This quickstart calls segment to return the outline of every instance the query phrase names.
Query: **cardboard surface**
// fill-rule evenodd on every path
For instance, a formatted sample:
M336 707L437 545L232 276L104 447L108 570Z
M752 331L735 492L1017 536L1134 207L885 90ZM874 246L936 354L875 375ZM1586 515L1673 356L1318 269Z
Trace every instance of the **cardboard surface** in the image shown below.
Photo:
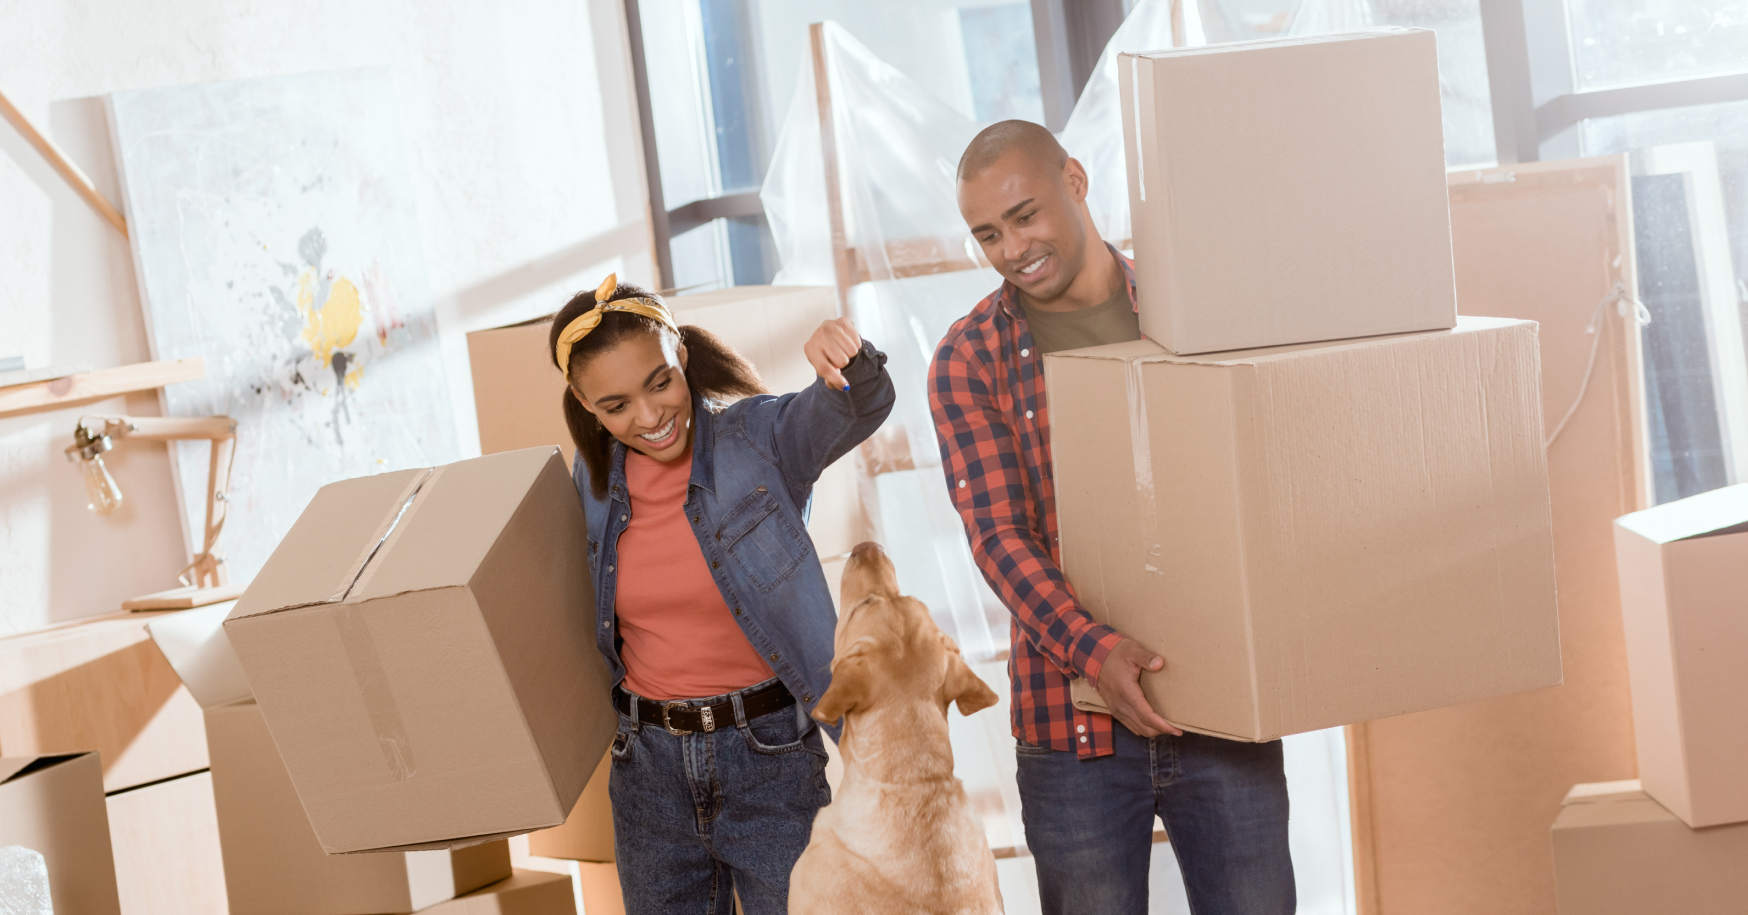
M1748 484L1739 484L1623 516L1614 524L1639 774L1645 792L1691 827L1748 821L1748 612Z
M1656 911L1687 915L1732 915L1742 912L1748 900L1748 823L1693 830L1641 790L1635 780L1598 785L1579 785L1569 794L1551 831L1561 915L1642 915Z
M42 854L46 862L52 904L56 912L121 915L114 863L110 853L110 831L102 783L102 774L97 754L88 752L63 756L0 758L0 847L21 846Z
M601 763L563 825L529 835L529 853L542 857L600 863L615 861L614 832L608 786L611 769L611 754L603 755Z
M199 707L149 640L145 625L165 614L120 612L0 639L0 755L18 756L97 751L101 754L105 791L114 791L204 769L208 763Z
M228 911L224 870L210 773L202 772L110 795L107 804L115 873L123 915L225 915Z
M576 915L575 894L570 876L538 871L518 870L510 878L425 910L423 915ZM599 915L591 910L590 915Z
M316 838L221 625L232 605L220 604L161 617L147 626L152 638L204 709L229 904L233 912L255 915L371 915L414 911L511 876L508 847L501 841L462 849L353 855L327 855Z
M1547 832L1572 784L1634 777L1633 732L1611 526L1614 518L1636 508L1645 480L1636 365L1637 337L1630 319L1608 312L1597 336L1586 333L1601 299L1618 279L1635 288L1624 156L1453 173L1451 193L1458 285L1463 311L1536 320L1542 361L1543 419L1548 430L1575 403L1594 344L1599 347L1586 398L1548 454L1564 680L1563 686L1353 726L1349 754L1359 912L1392 915L1551 915L1556 908L1553 856Z
M1248 42L1119 56L1118 67L1142 333L1174 353L1197 353L1453 327L1456 313L1435 38L1429 30L1386 28L1340 35Z
M569 463L574 453L562 413L565 385L546 348L551 325L542 321L472 332L467 336L483 454L558 444ZM819 324L837 316L832 288L827 287L740 286L714 292L670 297L665 300L681 324L698 326L718 335L755 365L769 390L778 394L801 390L817 379L801 348ZM843 555L868 537L870 529L857 492L855 458L848 455L827 469L815 486L807 525L820 557Z
M231 613L224 627L318 839L329 853L459 847L560 824L573 806L615 730L608 672L594 642L583 514L559 450L546 447L335 483L320 490Z
M1052 354L1044 361L1053 422L1052 445L1064 574L1092 614L1166 657L1165 670L1142 677L1142 689L1163 716L1185 728L1235 739L1259 740L1556 685L1560 670L1546 474L1541 447L1535 326L1527 322L1472 318L1447 331L1195 357L1172 357L1147 341Z

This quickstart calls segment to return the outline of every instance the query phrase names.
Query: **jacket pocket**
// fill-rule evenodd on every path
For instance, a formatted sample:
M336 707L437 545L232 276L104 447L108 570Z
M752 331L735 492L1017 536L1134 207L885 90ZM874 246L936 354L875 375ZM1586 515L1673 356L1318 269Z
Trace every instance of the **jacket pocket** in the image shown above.
M777 498L762 486L744 498L730 511L716 537L735 562L761 592L770 592L793 575L811 547L806 535L782 510Z

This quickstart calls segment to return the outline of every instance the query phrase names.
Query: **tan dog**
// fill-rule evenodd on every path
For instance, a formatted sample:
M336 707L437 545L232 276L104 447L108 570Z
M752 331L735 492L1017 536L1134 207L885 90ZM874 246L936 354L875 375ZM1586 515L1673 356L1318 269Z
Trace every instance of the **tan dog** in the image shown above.
M970 670L953 641L938 629L924 604L898 593L893 565L877 544L863 543L853 551L842 578L842 608L837 625L831 685L812 714L823 722L843 721L844 779L832 803L817 814L809 844L792 871L788 911L793 915L871 915L927 913L989 915L1002 911L995 864L982 823L954 774L946 714L951 702L968 715L998 703L996 694Z

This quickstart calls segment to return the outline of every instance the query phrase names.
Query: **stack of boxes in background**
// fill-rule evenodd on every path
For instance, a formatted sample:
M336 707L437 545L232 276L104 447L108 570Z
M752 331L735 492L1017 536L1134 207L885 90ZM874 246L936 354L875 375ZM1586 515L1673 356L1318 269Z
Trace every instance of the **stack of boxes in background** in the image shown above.
M1045 358L1063 571L1092 614L1166 657L1165 670L1141 682L1154 707L1184 729L1254 741L1559 684L1561 676L1536 332L1533 322L1456 316L1435 45L1430 31L1384 29L1350 35L1128 55L1119 58L1142 341L1052 354ZM1097 708L1096 694L1077 683L1077 703Z
M1748 484L1738 484L1624 516L1616 520L1615 537L1639 773L1638 780L1574 786L1552 830L1559 898L1562 915L1607 915L1659 911L1699 914L1741 912L1748 901L1748 669L1741 660L1748 655Z

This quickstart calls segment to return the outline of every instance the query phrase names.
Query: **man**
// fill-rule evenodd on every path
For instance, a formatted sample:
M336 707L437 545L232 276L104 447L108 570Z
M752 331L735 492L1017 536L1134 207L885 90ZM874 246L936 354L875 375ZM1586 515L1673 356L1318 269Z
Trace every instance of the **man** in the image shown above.
M1253 744L1182 732L1155 712L1139 690L1140 675L1163 668L1165 660L1089 616L1060 570L1042 356L1049 351L1140 340L1131 263L1100 238L1086 205L1088 176L1044 128L1021 120L989 126L972 141L957 169L958 202L968 227L1005 283L950 329L931 363L929 396L950 491L967 531L974 560L1013 615L1010 668L1023 819L1046 915L1145 913L1153 817L1161 817L1182 871L1191 908L1200 915L1273 915L1295 910L1295 891L1287 840L1288 803L1280 742ZM1072 677L1089 680L1113 715L1078 711L1069 697Z

